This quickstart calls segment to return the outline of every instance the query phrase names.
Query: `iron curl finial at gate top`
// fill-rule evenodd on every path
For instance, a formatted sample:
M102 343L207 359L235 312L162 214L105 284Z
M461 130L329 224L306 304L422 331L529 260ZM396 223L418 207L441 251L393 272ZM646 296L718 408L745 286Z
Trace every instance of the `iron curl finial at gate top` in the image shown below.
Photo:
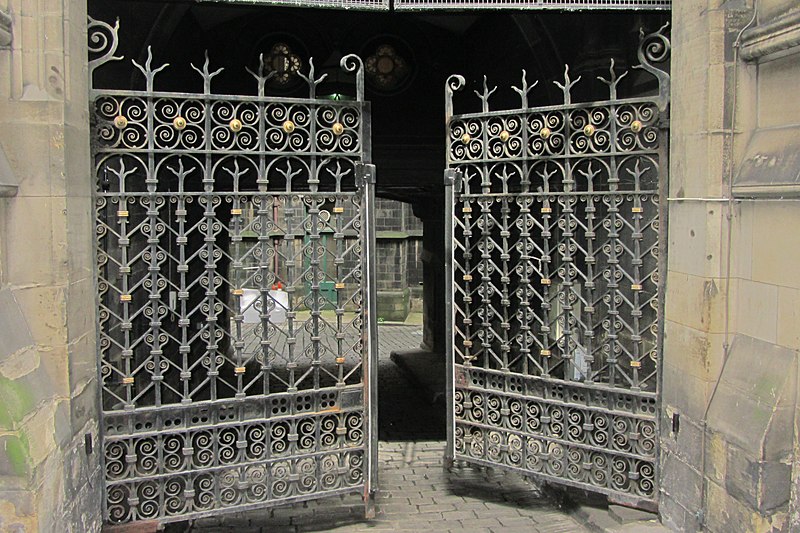
M465 79L462 75L454 74L449 76L446 82L445 94L446 104L446 120L453 116L453 94L461 90L465 85Z
M356 79L356 97L359 102L364 101L364 65L362 60L357 54L350 54L343 57L340 61L340 67L346 72L351 73L355 73Z
M124 59L122 56L115 56L119 42L118 33L120 25L119 19L116 19L114 26L102 21L98 21L88 16L88 49L90 54L100 55L94 59L88 61L90 76L96 68L110 61L118 61Z
M665 35L665 31L669 26L669 21L655 32L647 34L640 27L640 43L637 52L637 56L640 64L633 67L642 69L650 73L658 80L659 88L659 108L662 112L665 110L669 101L670 85L670 76L668 72L657 67L656 65L664 63L668 61L671 49L671 44L669 38Z

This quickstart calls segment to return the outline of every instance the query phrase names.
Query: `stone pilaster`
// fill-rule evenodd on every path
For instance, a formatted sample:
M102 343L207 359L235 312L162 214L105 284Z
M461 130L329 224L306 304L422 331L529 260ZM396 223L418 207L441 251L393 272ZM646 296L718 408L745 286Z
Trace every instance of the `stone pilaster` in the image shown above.
M96 353L93 267L91 178L88 134L85 1L8 0L13 38L8 49L0 49L0 144L19 187L15 197L0 199L0 338L4 339L0 351L0 525L13 531L17 523L26 531L93 531L99 529L99 462L97 444ZM93 443L90 455L86 442Z
M693 1L673 3L673 56L668 268L663 379L662 490L660 509L664 523L675 529L687 531L765 531L786 527L791 471L797 441L791 430L796 407L797 347L798 315L793 306L797 286L796 263L800 241L794 228L800 221L800 206L778 195L735 195L733 203L727 201L748 157L751 143L761 129L799 125L797 106L776 95L781 82L784 88L800 82L797 53L783 64L746 62L734 54L734 42L753 14L752 2ZM761 1L755 24L760 24L780 0Z

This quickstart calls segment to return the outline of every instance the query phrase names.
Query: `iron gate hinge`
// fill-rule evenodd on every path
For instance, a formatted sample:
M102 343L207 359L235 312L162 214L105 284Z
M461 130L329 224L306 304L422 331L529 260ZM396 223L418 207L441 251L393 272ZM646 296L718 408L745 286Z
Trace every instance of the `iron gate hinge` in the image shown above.
M360 183L376 184L376 168L374 164L362 163L356 163L356 175Z
M454 186L458 189L460 188L461 181L463 177L463 173L461 169L449 168L444 170L444 183L445 187Z

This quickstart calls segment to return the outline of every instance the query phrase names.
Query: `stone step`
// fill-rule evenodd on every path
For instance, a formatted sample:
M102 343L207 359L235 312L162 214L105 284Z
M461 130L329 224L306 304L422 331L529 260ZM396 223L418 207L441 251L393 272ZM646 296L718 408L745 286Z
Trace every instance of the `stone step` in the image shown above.
M617 505L598 506L582 504L574 508L571 514L578 521L593 533L669 533L669 529L659 523L657 514Z

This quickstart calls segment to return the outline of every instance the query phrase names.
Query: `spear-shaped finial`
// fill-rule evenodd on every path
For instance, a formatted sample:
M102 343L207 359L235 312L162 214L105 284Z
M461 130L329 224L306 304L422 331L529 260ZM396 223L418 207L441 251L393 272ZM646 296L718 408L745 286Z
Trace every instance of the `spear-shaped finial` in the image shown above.
M146 79L146 84L147 92L153 92L154 81L155 75L170 65L166 63L155 69L151 69L152 59L152 50L151 46L148 46L148 52L144 67L132 59L132 63L142 72Z
M573 81L570 79L569 72L569 66L565 64L564 80L564 84L559 83L558 81L554 81L554 84L559 87L562 91L564 95L564 104L567 105L571 104L571 96L570 92L572 87L581 79L581 76L577 76L579 77Z
M528 106L528 93L538 84L538 80L534 81L534 83L529 86L526 79L526 71L524 68L522 71L522 76L521 87L512 86L512 89L520 95L521 99L521 105L522 109L526 109Z
M475 93L479 98L482 102L482 112L487 113L489 110L489 105L488 101L490 96L495 92L497 88L496 86L489 90L487 83L487 78L484 74L483 81L483 93L481 94L476 89Z
M225 68L220 68L213 72L209 70L210 61L209 59L208 52L206 49L205 54L205 59L202 70L196 67L192 62L191 67L201 75L203 79L204 83L204 94L211 94L211 80L216 76L222 72Z
M618 78L616 75L614 67L615 67L615 60L612 58L610 61L610 66L609 70L610 74L610 78L606 79L600 76L596 78L606 84L609 88L610 95L610 99L613 100L617 98L617 86L620 80L626 76L628 72L624 71Z
M256 79L258 86L258 96L261 97L265 96L265 83L277 73L273 70L266 71L266 66L262 52L259 56L259 67L255 72L248 67L245 69Z
M313 62L313 58L309 58L309 71L308 75L304 75L302 72L298 72L299 76L305 80L309 86L310 99L316 98L316 89L319 84L326 78L327 78L327 74L322 74L319 78L315 78L315 67Z

